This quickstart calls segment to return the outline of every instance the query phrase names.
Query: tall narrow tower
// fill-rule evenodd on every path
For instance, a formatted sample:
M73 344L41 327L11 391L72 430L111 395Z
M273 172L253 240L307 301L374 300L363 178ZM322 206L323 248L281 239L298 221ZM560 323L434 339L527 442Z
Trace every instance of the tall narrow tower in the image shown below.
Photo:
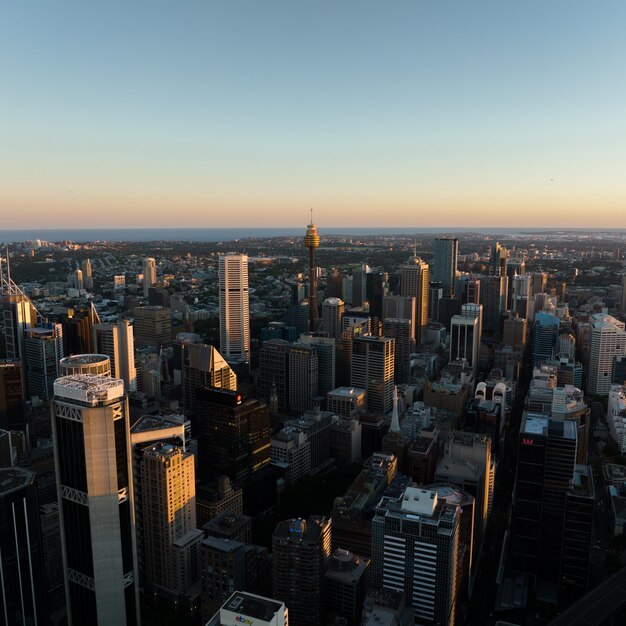
M317 279L315 267L315 250L320 246L320 238L312 218L312 208L311 210L311 222L307 227L306 233L304 239L304 245L309 251L309 321L310 331L313 332L317 330L318 324L317 295Z

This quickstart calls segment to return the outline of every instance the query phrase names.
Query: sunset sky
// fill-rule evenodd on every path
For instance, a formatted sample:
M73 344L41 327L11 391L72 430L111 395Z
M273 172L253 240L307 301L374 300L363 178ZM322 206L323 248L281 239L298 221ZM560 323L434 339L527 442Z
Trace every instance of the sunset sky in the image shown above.
M622 0L395 0L391 2L356 0L234 0L99 2L47 0L36 2L4 2L0 14L0 229L40 227L159 227L292 226L306 223L312 205L318 223L327 226L553 226L626 228L626 2Z

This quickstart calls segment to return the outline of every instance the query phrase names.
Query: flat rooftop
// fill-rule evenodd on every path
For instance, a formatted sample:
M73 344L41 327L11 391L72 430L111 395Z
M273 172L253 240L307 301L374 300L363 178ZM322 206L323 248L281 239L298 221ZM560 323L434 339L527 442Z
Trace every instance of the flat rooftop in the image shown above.
M223 604L222 609L238 613L251 618L269 622L277 613L284 610L282 604L276 601L244 592L236 592Z
M33 483L36 473L28 470L16 467L0 469L0 495L6 495L14 491Z
M328 396L351 398L357 397L362 394L366 394L366 390L360 388L352 387L340 387L328 392Z

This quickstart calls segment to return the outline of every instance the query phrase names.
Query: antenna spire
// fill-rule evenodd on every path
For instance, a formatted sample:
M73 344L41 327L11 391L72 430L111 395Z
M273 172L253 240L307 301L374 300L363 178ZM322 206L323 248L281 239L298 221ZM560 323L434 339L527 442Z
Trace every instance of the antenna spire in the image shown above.
M311 206L310 209L310 223L313 224L313 210Z

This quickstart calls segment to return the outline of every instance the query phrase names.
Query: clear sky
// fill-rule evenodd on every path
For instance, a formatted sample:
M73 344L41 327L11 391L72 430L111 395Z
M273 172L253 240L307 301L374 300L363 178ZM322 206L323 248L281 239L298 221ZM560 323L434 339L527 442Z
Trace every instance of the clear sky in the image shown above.
M326 226L519 226L626 227L626 2L622 0L258 0L7 1L0 8L0 228L119 226L289 226L307 223L309 206L314 206L316 223Z

